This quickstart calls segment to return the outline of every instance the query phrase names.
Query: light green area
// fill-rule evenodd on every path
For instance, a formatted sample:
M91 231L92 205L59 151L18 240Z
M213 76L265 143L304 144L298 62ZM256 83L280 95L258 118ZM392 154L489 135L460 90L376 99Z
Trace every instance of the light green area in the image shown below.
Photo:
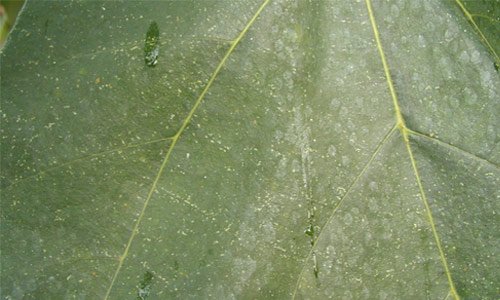
M499 223L500 149L497 135L498 127L500 80L494 65L495 57L457 5L435 1L375 1L371 14L364 1L272 1L266 2L206 1L53 2L29 1L1 56L1 297L12 299L355 299L490 299L499 294ZM144 62L144 39L152 20L158 24L161 55L153 69Z

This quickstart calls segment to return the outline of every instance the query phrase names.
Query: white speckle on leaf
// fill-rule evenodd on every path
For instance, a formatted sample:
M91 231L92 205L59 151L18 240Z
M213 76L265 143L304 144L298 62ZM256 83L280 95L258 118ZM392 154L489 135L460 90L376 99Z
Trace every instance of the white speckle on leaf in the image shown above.
M399 7L396 5L392 5L391 8L391 15L395 17L396 19L399 15L399 11L400 13Z
M52 122L48 123L47 125L43 126L48 129L51 129L52 126L56 124Z
M373 181L368 184L370 185L368 185L371 191L376 191L378 190L378 186L377 182Z
M445 40L449 42L450 41L454 39L457 36L458 32L458 28L455 26L453 26L449 28L445 31Z
M350 213L346 213L344 217L344 224L348 226L352 224L353 219Z
M425 48L427 43L426 40L423 35L419 35L418 38L418 42L417 42L419 47L424 48Z
M490 88L494 85L493 84L491 76L491 73L486 70L482 70L480 74L481 79L481 83L483 87L490 89L488 90L494 90Z
M328 154L333 157L336 155L337 151L336 147L334 145L330 145L328 149Z
M351 162L351 160L348 156L344 155L343 157L342 155L342 159L341 162L343 166L349 166Z
M480 52L476 50L474 50L471 55L471 62L475 64L477 64L481 62Z
M257 267L256 261L249 258L242 259L240 258L236 258L233 263L232 274L235 281L234 289L237 294L241 293L246 282L250 279L252 275L255 271Z
M459 57L459 60L463 63L468 63L470 59L469 55L466 50L462 51Z
M467 86L464 90L464 92L465 102L469 105L471 105L477 102L477 95L473 90L468 87Z

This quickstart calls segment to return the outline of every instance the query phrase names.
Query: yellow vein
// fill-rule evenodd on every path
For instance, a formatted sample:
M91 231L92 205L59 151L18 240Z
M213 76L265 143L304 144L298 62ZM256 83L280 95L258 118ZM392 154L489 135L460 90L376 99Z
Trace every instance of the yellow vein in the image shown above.
M449 291L444 299L445 300L447 300L451 295Z
M306 264L309 259L313 254L316 248L317 243L321 238L325 228L331 223L335 215L338 210L342 205L344 201L366 172L369 167L382 148L390 137L391 137L397 126L393 126L378 144L370 158L356 178L352 182L343 196L339 202L334 208L328 220L324 223L323 230L321 230L309 252L304 261L303 266L298 276L292 299L295 299L300 283L300 279L301 279L306 268Z
M409 134L421 137L437 144L441 146L442 147L452 150L452 151L461 153L475 160L480 162L491 166L497 169L500 169L500 166L484 158L482 158L466 150L460 148L456 146L440 140L438 138L429 136L429 135L407 128L408 134Z
M392 98L395 111L396 115L396 126L402 130L406 127L400 108L396 94L387 62L382 50L380 40L379 33L376 27L374 16L372 12L371 4L370 0L366 0L366 4L368 8L371 24L373 28L374 34L379 50L380 55L386 79L390 92Z
M471 13L467 10L461 0L455 0L455 1L469 21L477 32L490 51L490 53L494 56L496 64L500 66L500 59L488 40L484 35L480 28L479 27L474 20L474 18Z
M420 194L424 204L434 237L439 253L450 287L450 292L454 299L461 299L456 291L454 283L448 265L441 243L432 214L431 209L426 196L416 163L411 146L408 140L405 140L406 147L409 154L411 163L413 168Z
M232 53L238 44L261 13L270 0L265 0L234 41L212 74L206 85L188 114L179 130L174 136L171 144L167 152L150 189L139 216L136 221L124 251L120 257L119 262L109 286L104 299L108 299L117 277L123 265L124 261L127 256L133 241L138 232L139 226L144 216L147 207L151 199L160 178L169 160L169 158L178 140L190 122L195 112L201 103L217 76Z
M135 144L131 144L95 153L82 156L52 167L46 169L38 172L32 175L27 176L17 180L12 183L4 188L4 190L12 187L20 183L32 178L37 177L43 174L48 173L53 171L82 161L109 154L115 152L126 150L130 148L133 148L155 143L163 141L171 140L173 138L169 137L167 138L163 138L157 139Z
M227 60L241 40L246 33L255 21L270 0L265 0L261 5L255 14L238 36L232 43L230 47L221 61L213 73L204 89L198 98L193 107L184 121L179 131L174 138L174 143L177 141L178 137L182 134L183 130L187 127L195 112L198 107L202 101L218 74L221 70Z
M423 186L422 182L408 137L408 130L404 122L399 106L398 98L397 98L388 65L386 61L385 55L380 38L371 3L371 0L366 0L366 4L377 47L382 63L391 95L395 108L396 117L408 152L412 167L426 212L439 253L446 274L450 289L450 292L454 299L460 299L455 287L441 243L432 214Z
M474 20L473 16L465 7L461 0L455 0L455 1L462 11L468 20L472 25L476 31L480 36L480 37L487 46L490 52L494 57L496 64L499 65L500 63L500 59L496 52L482 32Z

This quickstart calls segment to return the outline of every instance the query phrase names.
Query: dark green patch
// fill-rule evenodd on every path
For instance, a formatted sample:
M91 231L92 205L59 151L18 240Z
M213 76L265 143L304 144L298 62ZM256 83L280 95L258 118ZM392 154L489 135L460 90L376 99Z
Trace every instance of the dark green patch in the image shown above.
M47 32L49 24L49 19L47 19L44 24L44 36L48 35L47 34Z
M314 227L311 223L306 229L306 230L303 232L307 235L311 237L314 237Z
M150 25L146 35L145 45L144 48L145 62L147 66L153 67L157 64L159 53L159 45L160 47L159 38L159 28L157 23L154 20Z
M200 259L202 260L199 260L198 266L199 268L203 268L207 266L208 264L206 260L204 259Z
M494 62L494 67L497 72L498 72L499 68L499 63L498 62Z
M137 295L138 293L138 295L136 299L140 300L144 300L149 296L151 287L152 279L153 281L154 275L150 271L146 271L143 277L143 280L139 283Z

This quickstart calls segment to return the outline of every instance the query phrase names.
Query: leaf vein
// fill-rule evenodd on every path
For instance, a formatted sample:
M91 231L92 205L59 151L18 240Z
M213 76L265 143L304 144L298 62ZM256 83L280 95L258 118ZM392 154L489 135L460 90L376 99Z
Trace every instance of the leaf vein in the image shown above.
M102 156L116 152L138 147L159 142L164 141L171 140L171 137L156 139L140 143L135 144L131 144L106 150L91 154L84 155L73 159L55 166L53 166L35 173L26 177L21 178L4 187L5 190L25 181L62 168L69 166L76 163L91 159L97 157Z
M317 242L322 236L322 235L329 223L331 223L335 215L338 210L342 205L347 197L351 192L358 182L366 172L371 164L382 148L393 134L397 127L397 124L388 131L377 145L377 146L367 162L361 171L353 181L352 181L347 190L338 203L334 208L327 221L323 225L323 230L321 230L313 244L308 254L304 260L302 268L298 276L293 294L291 299L295 299L299 286L300 280L306 268L306 264L309 259L313 255L316 248Z
M123 253L120 257L119 262L106 293L104 299L108 299L117 277L123 265L123 263L128 254L131 245L138 232L139 226L144 216L146 210L158 183L159 180L164 170L167 165L174 148L182 134L187 127L196 111L199 106L229 57L234 51L234 50L249 29L267 5L270 0L264 0L256 12L236 38L232 43L230 47L214 71L192 108L188 114L179 130L172 139L172 142L164 158L156 176L152 184L142 208L139 216L136 221L126 246Z
M491 166L497 169L497 170L500 169L500 166L493 162L488 160L468 151L456 146L443 141L435 137L430 136L424 133L409 129L407 129L407 130L409 134L421 137L435 143L444 148L452 150L452 151L461 153L475 160L480 162Z
M426 212L427 216L442 264L443 265L450 289L450 293L455 300L459 300L460 298L457 292L449 269L447 260L442 247L441 242L432 213L427 197L424 190L422 182L409 140L409 130L406 126L399 105L399 101L396 94L389 67L386 59L372 7L371 0L365 0L371 25L373 31L376 44L383 67L387 82L393 102L398 126L402 134L403 138L409 157L417 184Z
M455 1L462 11L463 13L479 35L481 39L486 45L491 54L494 56L495 63L500 66L500 59L498 55L491 44L489 42L474 20L474 18L472 14L467 10L461 0L455 0Z

